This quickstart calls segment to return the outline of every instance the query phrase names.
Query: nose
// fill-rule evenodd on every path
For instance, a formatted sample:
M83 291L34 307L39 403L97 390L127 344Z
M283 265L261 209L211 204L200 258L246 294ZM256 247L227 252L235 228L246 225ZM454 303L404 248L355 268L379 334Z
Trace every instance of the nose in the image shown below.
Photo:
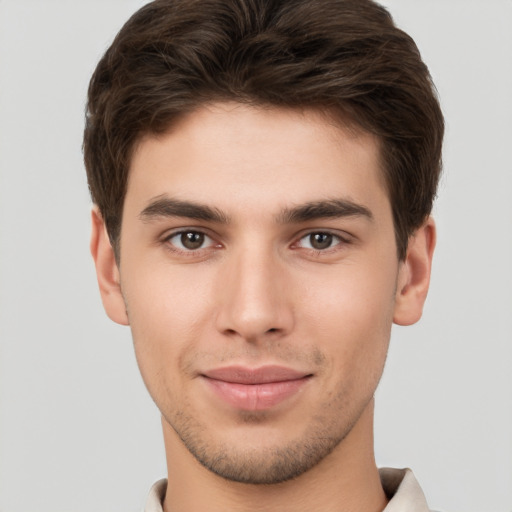
M257 251L245 249L227 259L218 287L219 293L219 308L216 320L218 330L228 336L241 338L248 342L255 343L269 339L276 339L287 335L293 328L294 319L290 288L287 277L287 272L279 258L269 250L261 250Z

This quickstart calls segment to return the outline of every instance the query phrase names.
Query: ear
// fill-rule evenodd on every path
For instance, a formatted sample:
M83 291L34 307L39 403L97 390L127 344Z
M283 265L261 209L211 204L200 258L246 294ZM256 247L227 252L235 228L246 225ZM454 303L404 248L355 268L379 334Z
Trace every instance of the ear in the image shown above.
M110 242L103 219L97 205L93 206L91 214L92 224L90 246L91 253L95 263L97 278L104 309L111 320L122 325L128 325L129 323L125 305L121 290L120 281L120 276L113 249Z
M401 262L398 277L393 322L399 325L410 325L415 323L421 318L424 304L429 287L432 261L436 240L436 230L434 220L429 217L425 223L410 237L405 261Z

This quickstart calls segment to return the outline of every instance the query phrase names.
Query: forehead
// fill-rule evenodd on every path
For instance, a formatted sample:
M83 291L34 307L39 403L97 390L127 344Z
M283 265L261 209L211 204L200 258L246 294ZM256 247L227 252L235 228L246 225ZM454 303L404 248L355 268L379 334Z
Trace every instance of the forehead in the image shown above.
M223 209L229 210L237 206L246 210L252 205L269 212L290 204L333 197L345 197L362 203L373 200L370 196L383 196L385 188L380 163L379 143L376 137L355 128L336 122L332 117L312 108L303 110L256 107L231 103L219 103L203 107L180 119L164 135L144 137L138 144L133 154L128 183L126 202L142 210L144 201L164 194L187 200L191 199Z

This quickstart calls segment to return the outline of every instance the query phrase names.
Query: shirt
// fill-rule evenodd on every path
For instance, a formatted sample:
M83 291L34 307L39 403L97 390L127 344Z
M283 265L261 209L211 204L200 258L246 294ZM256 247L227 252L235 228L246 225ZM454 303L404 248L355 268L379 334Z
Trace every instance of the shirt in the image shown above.
M381 468L379 472L384 491L390 501L382 512L430 512L424 495L412 471L408 469ZM144 512L163 512L163 498L164 500L167 484L167 479L162 479L155 483L150 490L145 507Z

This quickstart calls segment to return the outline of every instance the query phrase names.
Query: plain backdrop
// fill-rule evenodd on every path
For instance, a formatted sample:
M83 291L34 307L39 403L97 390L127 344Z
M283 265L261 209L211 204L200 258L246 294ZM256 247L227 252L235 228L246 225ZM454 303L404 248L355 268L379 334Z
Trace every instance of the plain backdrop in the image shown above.
M166 474L159 416L138 375L129 330L109 322L102 309L88 248L90 206L81 152L86 87L96 63L127 17L144 2L133 0L0 0L0 512L123 512L140 510L151 483ZM376 450L378 465L413 468L433 509L456 512L511 512L512 506L512 0L386 0L398 24L414 37L437 83L447 122L444 174L435 211L440 232L431 289L423 320L417 326L395 329L387 367L377 395Z

